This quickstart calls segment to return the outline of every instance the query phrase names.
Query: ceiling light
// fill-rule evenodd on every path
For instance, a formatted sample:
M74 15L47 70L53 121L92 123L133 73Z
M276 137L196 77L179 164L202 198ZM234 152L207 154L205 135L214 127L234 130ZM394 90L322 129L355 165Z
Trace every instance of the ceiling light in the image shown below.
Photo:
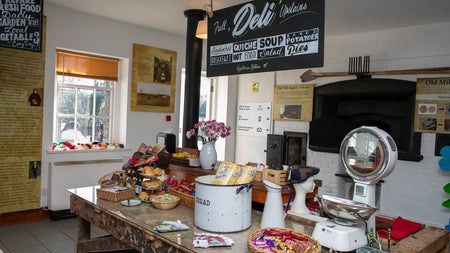
M208 24L208 18L211 18L213 15L213 5L212 0L210 1L210 5L205 5L204 8L207 14L207 15L204 20L199 21L197 25L196 35L195 36L200 39L207 39L208 31L208 27L207 22Z
M196 37L200 39L207 39L207 18L204 20L202 20L198 22L197 27L196 33Z

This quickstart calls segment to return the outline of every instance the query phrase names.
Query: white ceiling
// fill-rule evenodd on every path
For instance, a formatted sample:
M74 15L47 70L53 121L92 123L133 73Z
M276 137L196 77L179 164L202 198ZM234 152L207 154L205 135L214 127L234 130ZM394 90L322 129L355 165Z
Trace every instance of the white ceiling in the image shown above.
M326 0L325 7L325 32L327 36L339 35L389 29L426 24L444 22L450 22L450 0ZM188 9L206 9L211 0L83 0L44 0L44 9L46 4L51 4L81 12L113 19L136 25L164 31L184 36L186 28L186 18L183 12ZM216 10L243 3L250 0L213 0L213 9Z

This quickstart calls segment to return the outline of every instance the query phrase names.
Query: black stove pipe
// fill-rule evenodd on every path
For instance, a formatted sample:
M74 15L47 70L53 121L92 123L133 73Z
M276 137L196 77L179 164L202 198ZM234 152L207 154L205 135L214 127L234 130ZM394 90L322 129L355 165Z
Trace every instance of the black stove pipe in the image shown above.
M194 9L186 10L184 13L187 18L186 48L185 79L184 109L183 126L183 140L182 147L189 148L198 149L197 144L197 138L192 138L188 139L185 134L189 129L193 128L194 124L198 122L199 114L200 87L203 40L195 37L198 22L204 19L206 14L205 10Z

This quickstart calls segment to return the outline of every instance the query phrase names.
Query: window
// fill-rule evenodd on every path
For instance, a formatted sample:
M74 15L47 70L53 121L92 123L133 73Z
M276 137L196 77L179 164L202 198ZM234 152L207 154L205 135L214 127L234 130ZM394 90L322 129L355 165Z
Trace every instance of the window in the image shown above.
M102 142L109 143L113 142L114 102L115 92L118 80L118 74L119 60L117 59L66 51L58 50L57 53L56 76L56 127L54 133L54 141L69 141L75 143L79 143Z
M213 89L211 81L213 80L206 77L206 72L202 71L201 73L200 88L199 114L199 121L207 120L211 119L211 106ZM183 130L184 108L184 96L182 95L180 99L180 118L179 127L178 142L181 146L182 141L185 135L182 130ZM184 94L185 86L185 77L186 75L185 70L183 67L181 77L181 93ZM201 141L198 142L198 147L201 147L202 145Z

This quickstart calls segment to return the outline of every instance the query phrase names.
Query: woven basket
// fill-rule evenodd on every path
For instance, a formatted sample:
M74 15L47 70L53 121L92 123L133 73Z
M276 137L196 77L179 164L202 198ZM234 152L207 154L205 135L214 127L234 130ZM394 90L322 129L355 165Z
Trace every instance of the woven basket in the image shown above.
M123 176L124 172L125 171L115 171L110 173L109 173L103 176L97 181L102 188L108 188L119 185L120 181L120 175L122 174ZM117 175L119 178L119 180L115 181L114 183L110 183L108 184L104 183L105 181L110 180L112 179L114 175Z
M135 197L135 189L131 189L131 188L127 190L116 192L111 192L104 188L96 188L97 198L115 202L118 202L124 200L131 199Z
M190 208L194 208L195 204L195 197L192 195L191 195L178 191L174 188L170 188L169 191L170 194L173 195L180 197L180 199L179 204Z
M167 210L172 209L176 207L180 199L180 197L172 195L172 197L175 199L172 201L163 201L165 202L159 201L155 201L158 197L152 199L151 201L155 208L160 209Z
M292 251L288 251L294 253L321 253L321 246L319 242L310 236L296 230L285 228L261 228L251 232L248 236L247 240L248 250L249 253L260 253L273 252L266 248L259 248L253 244L253 240L258 238L262 238L264 231L273 231L281 233L285 232L286 233L291 233L296 236L300 237L307 238L312 245L307 248L303 250L299 249Z

